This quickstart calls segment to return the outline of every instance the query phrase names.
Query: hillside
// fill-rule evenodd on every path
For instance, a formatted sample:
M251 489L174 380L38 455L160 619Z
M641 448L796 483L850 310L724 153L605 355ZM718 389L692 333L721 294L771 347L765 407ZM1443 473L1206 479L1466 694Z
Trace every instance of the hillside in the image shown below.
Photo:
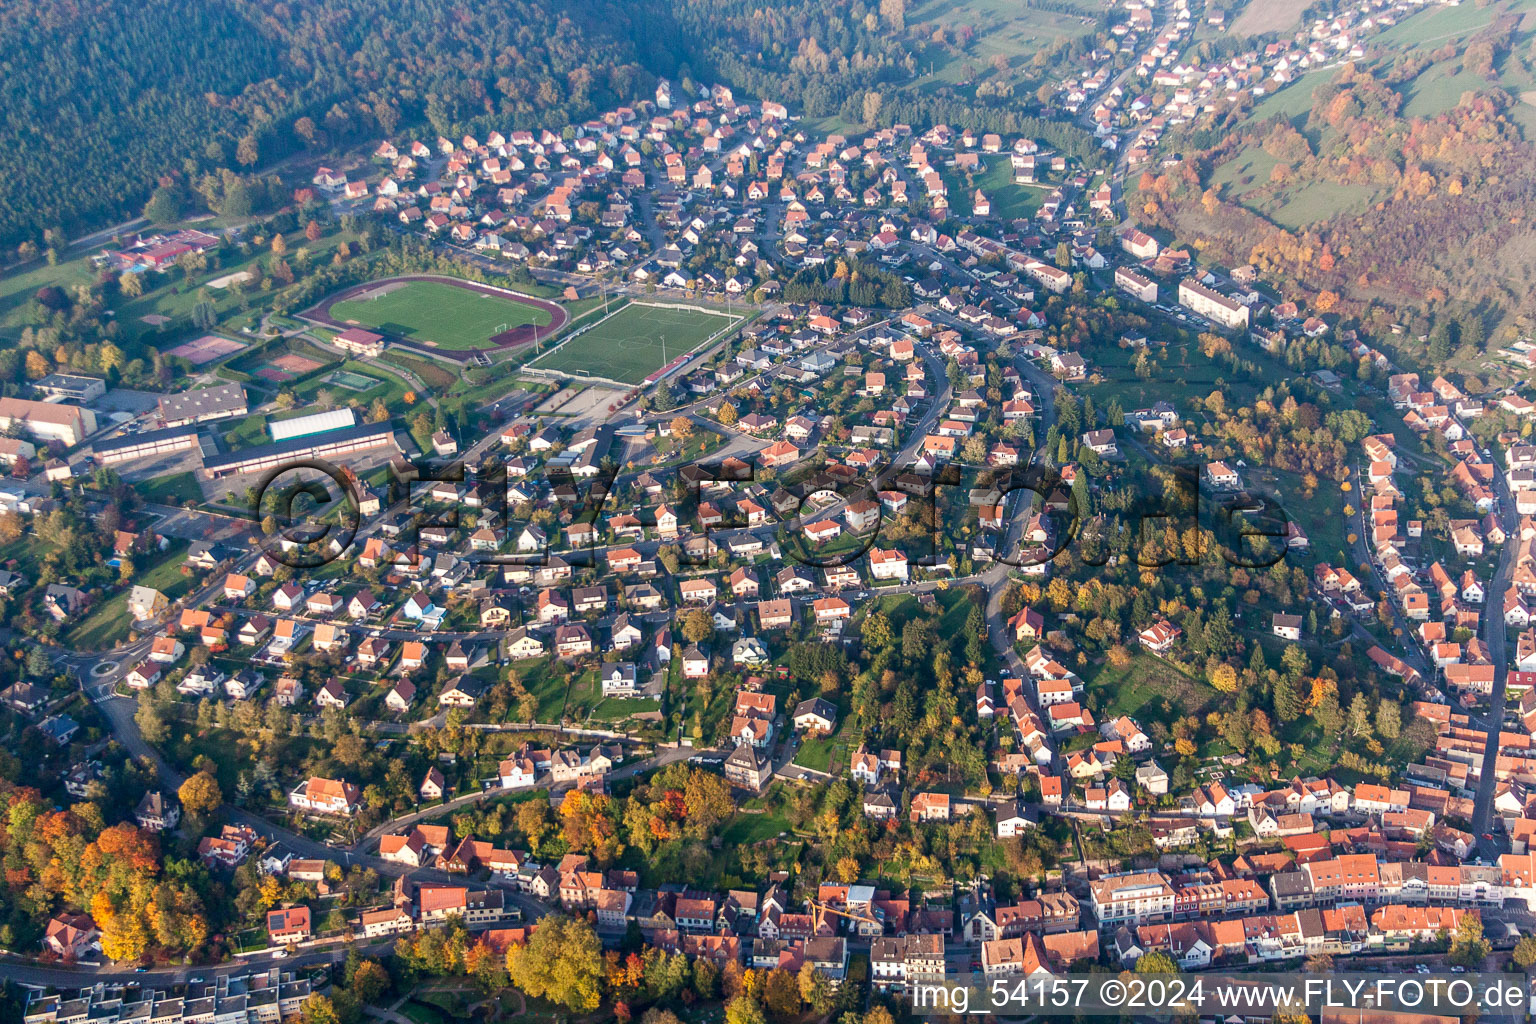
M1529 211L1536 200L1536 148L1530 143L1530 106L1508 90L1530 75L1528 30L1517 16L1494 13L1458 41L1455 54L1437 46L1374 64L1348 65L1318 74L1213 127L1185 136L1186 163L1175 169L1140 176L1136 204L1144 218L1228 264L1252 263L1294 297L1313 301L1314 307L1364 313L1375 303L1426 311L1451 304L1459 314L1472 309L1491 329L1510 314L1526 311L1535 279L1529 255L1536 247ZM1443 93L1445 79L1457 82L1456 97L1429 102L1429 93Z
M912 5L903 0L882 0L878 5L849 0L682 0L673 7L688 65L703 79L729 82L749 94L788 103L829 131L853 131L896 123L965 125L976 130L1032 135L1091 165L1101 162L1103 152L1089 133L1077 126L1042 117L1036 91L1081 50L1091 45L1099 7L1084 0L1033 0L1018 4L973 0L962 9L943 4Z
M553 0L523 0L467 6L440 0L312 0L301 5L274 0L237 0L212 6L191 0L3 0L0 11L0 245L39 240L50 227L70 233L138 212L159 176L256 167L304 147L369 139L416 122L448 135L489 123L562 126L651 89L648 62L666 51L666 24L614 0L572 6Z
M1034 0L1017 6L974 0L963 11L891 0L872 6L858 0L682 0L678 3L538 0L464 6L441 0L305 0L236 0L212 6L189 0L0 0L0 238L3 248L27 241L43 244L139 214L157 182L170 176L209 195L199 181L252 173L294 153L363 145L404 127L453 136L509 126L562 128L622 102L650 95L657 77L729 83L745 94L778 99L828 127L845 130L897 122L965 124L980 129L1034 135L1091 164L1102 158L1090 135L1078 127L1041 118L1035 92L1092 41L1103 8L1090 0Z

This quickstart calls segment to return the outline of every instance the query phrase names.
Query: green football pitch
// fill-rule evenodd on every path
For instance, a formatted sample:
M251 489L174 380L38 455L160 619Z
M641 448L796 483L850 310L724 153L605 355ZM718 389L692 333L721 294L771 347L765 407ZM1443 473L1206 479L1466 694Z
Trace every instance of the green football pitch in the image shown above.
M693 350L714 335L740 321L742 317L681 307L630 304L536 360L534 366L581 376L595 376L630 384L641 384L647 376L673 360Z
M410 281L332 304L328 315L341 323L351 323L423 345L457 351L490 348L489 339L503 331L523 325L545 326L552 320L549 311L496 294L430 281Z

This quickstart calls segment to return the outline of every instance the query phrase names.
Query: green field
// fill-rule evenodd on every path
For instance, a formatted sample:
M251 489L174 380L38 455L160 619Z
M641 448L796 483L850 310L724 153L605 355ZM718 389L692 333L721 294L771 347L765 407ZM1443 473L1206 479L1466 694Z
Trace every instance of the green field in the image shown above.
M1017 68L1055 41L1090 34L1104 6L1094 0L1069 0L1049 5L1052 9L1008 0L925 0L908 5L905 18L908 25L930 22L952 31L964 26L974 30L973 40L962 54L947 47L932 46L918 52L919 77L914 85L924 91L943 86L953 86L988 72L994 58L1001 57Z
M204 499L193 472L187 471L153 478L134 485L139 494L147 501L161 504L180 505L187 501L200 502Z
M1017 184L1013 181L1013 170L1008 152L982 154L984 171L968 176L950 169L941 172L947 185L950 208L957 217L972 217L974 191L979 188L991 203L991 217L1005 221L1034 216L1050 193L1050 187L1045 185Z
M336 302L329 311L337 321L350 322L425 345L455 351L473 350L488 347L487 340L500 332L526 324L544 326L551 321L545 310L494 294L431 281L412 281L391 287L382 294Z
M630 304L533 362L534 366L561 372L607 378L629 384L638 384L669 361L694 349L716 333L738 322L740 318L679 307Z

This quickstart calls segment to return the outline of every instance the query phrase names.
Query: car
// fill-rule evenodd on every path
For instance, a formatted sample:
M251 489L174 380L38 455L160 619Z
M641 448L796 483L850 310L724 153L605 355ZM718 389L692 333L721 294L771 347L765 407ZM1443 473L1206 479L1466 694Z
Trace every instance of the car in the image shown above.
M283 948L278 948L273 951L272 956L273 959L283 959L288 957L288 951Z

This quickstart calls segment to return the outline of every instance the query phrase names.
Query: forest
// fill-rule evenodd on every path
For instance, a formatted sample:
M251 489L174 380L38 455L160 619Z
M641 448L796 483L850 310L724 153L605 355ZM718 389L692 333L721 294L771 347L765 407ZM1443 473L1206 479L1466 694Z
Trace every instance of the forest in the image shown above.
M187 0L149 0L143 3L3 0L0 11L0 244L57 243L62 236L138 214L157 183L231 170L248 172L305 151L359 143L413 124L450 136L492 125L559 128L649 92L655 83L648 62L673 63L665 54L665 24L617 0L598 0L577 6L542 0L463 6L439 0L305 0L238 0L214 6Z
M1209 146L1174 168L1141 173L1130 202L1145 222L1171 231L1219 262L1254 265L1265 279L1280 281L1285 297L1305 302L1311 311L1370 317L1376 308L1427 313L1438 321L1448 311L1471 329L1462 333L1481 347L1485 328L1509 314L1529 312L1531 264L1520 256L1531 242L1528 212L1536 191L1536 154L1512 117L1515 99L1499 89L1467 93L1454 108L1431 118L1405 116L1401 91L1369 70L1346 65L1315 91L1309 113L1295 123L1278 116L1255 124L1231 123L1227 134L1197 133L1188 141ZM1264 198L1300 188L1368 190L1377 200L1356 211L1331 211L1309 226L1287 229L1253 209ZM1216 170L1256 152L1273 164L1265 179L1238 196L1217 182Z
M521 0L464 7L437 0L304 0L235 0L215 7L185 0L67 2L0 2L0 246L61 246L65 238L134 217L158 187L178 190L270 172L292 157L335 152L410 128L450 137L512 127L561 129L618 104L651 96L657 78L729 84L752 96L779 100L810 117L836 116L860 125L962 123L981 130L1029 134L1093 166L1103 159L1089 132L1040 117L1033 88L1052 55L1006 74L1006 89L921 92L910 87L917 69L914 54L936 45L955 59L968 60L972 38L906 22L906 0L839 0L831 4L794 0L686 0L681 4Z

